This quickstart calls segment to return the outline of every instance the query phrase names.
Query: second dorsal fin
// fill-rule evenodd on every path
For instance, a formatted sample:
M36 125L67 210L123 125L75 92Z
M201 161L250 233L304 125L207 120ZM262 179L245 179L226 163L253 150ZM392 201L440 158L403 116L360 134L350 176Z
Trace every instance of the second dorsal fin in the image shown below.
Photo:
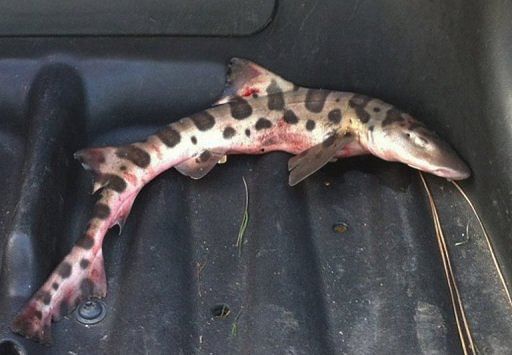
M216 103L217 105L229 102L235 97L252 97L253 95L264 96L278 92L285 92L293 90L296 86L292 83L273 73L249 60L240 58L231 58L227 75L226 85L220 98Z

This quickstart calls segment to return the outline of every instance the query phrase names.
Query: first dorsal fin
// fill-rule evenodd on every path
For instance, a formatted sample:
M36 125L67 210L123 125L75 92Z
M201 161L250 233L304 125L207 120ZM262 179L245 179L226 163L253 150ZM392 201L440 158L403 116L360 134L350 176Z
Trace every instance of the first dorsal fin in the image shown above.
M215 104L221 104L229 102L236 97L266 96L278 92L285 92L293 90L296 86L290 82L262 67L246 59L238 58L231 58L227 75L226 85L221 97Z

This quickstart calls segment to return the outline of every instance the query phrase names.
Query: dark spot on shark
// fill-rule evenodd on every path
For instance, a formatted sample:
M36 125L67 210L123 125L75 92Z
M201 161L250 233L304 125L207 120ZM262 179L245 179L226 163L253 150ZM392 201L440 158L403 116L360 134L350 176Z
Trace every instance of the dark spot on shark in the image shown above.
M34 312L34 316L35 315L37 319L41 320L42 318L42 312L41 310L37 310Z
M230 106L231 116L236 119L241 120L250 117L252 113L252 108L248 102L244 99L239 96L235 96L228 104Z
M138 166L142 168L146 168L150 164L151 158L149 154L145 151L137 146L131 145L127 145L117 149L116 154L119 158L128 160Z
M309 132L310 131L314 130L316 125L315 121L314 121L310 119L308 120L307 120L306 124L306 128Z
M228 126L224 129L223 134L223 138L228 139L232 138L236 133L236 130L230 126Z
M272 125L271 121L265 118L259 118L255 125L255 129L258 130L267 129L271 127Z
M273 110L280 111L284 109L285 105L284 97L283 93L278 93L274 94L268 95L268 106L269 110Z
M168 126L155 133L158 137L166 146L171 148L180 143L181 137L180 133L170 126Z
M39 295L38 293L38 297L45 305L49 305L51 303L52 295L47 291L40 291Z
M355 110L357 116L359 120L363 123L367 123L370 119L370 114L362 107L356 107Z
M318 89L308 89L306 94L305 105L306 109L311 112L318 113L322 111L326 100L328 95L329 95L330 91L326 90Z
M364 95L356 94L349 100L349 106L355 111L356 115L357 118L363 123L367 123L370 119L371 117L369 113L365 109L367 105L371 100L372 99Z
M215 123L215 119L211 114L206 111L202 111L197 113L190 116L190 118L197 128L201 131L206 131L214 127Z
M340 123L342 118L342 114L340 109L332 109L328 114L328 119L331 123L335 124L339 124Z
M59 284L57 282L53 282L55 283L52 283L52 287L55 291L56 290L59 288Z
M56 270L59 275L64 279L68 278L71 274L72 269L72 265L69 263L65 261L64 261L58 266L57 270Z
M285 104L283 92L274 79L272 79L270 84L266 89L268 101L268 106L269 110L283 110Z
M373 110L373 111L377 113L381 111L382 110L378 107L374 107Z
M250 129L246 129L245 131L245 135L248 137L250 137L251 133Z
M384 127L396 122L401 122L405 119L402 116L400 111L395 108L391 108L386 112L386 116L382 123L383 128Z
M126 189L127 185L123 178L120 177L114 174L104 174L102 178L102 180L108 181L108 183L106 186L106 188L113 190L120 193L124 191Z
M82 259L81 259L80 263L80 267L83 269L87 269L87 268L90 264L89 260L88 260L84 258Z
M91 236L87 234L84 235L84 236L79 239L76 243L77 246L87 250L92 248L94 244L94 238Z
M93 214L93 218L97 218L103 220L107 218L110 214L110 207L107 205L103 203L97 203L94 210Z
M200 162L204 162L208 161L211 157L211 154L207 149L200 154L199 158L198 158Z
M191 139L191 141L194 145L197 144L197 138L194 136L192 136Z
M126 171L127 167L125 165L121 165L120 168L121 171Z
M370 125L369 127L369 131L372 131L372 133L374 129L374 125Z
M283 118L286 123L291 124L297 124L299 119L298 118L294 111L290 110L286 110L284 113Z

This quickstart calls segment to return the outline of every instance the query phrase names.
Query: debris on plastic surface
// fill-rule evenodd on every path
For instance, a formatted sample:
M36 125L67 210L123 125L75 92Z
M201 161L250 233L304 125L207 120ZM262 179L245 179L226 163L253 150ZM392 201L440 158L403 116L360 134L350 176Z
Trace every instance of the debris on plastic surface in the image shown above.
M348 224L344 222L340 222L342 223L338 223L334 224L332 228L334 232L340 234L345 233L348 229Z
M242 177L242 179L244 184L245 194L245 198L244 211L243 216L238 235L236 243L236 247L238 248L238 255L241 256L244 239L244 237L248 222L249 218L248 211L249 196L247 184L245 177Z

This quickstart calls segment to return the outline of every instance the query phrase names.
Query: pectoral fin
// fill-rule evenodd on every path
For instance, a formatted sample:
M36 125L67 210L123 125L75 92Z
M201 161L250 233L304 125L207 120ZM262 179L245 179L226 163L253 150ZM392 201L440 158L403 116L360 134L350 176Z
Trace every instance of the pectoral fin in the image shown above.
M344 146L353 141L354 137L347 135L342 135L334 134L323 142L314 146L299 154L291 158L288 162L288 170L290 171L289 182L289 186L294 186L318 170L334 158L337 152L339 152Z
M188 159L174 167L182 174L190 177L194 179L199 179L203 177L212 170L214 166L222 160L225 155L225 152L215 152L206 150L202 152L202 153L195 157Z

